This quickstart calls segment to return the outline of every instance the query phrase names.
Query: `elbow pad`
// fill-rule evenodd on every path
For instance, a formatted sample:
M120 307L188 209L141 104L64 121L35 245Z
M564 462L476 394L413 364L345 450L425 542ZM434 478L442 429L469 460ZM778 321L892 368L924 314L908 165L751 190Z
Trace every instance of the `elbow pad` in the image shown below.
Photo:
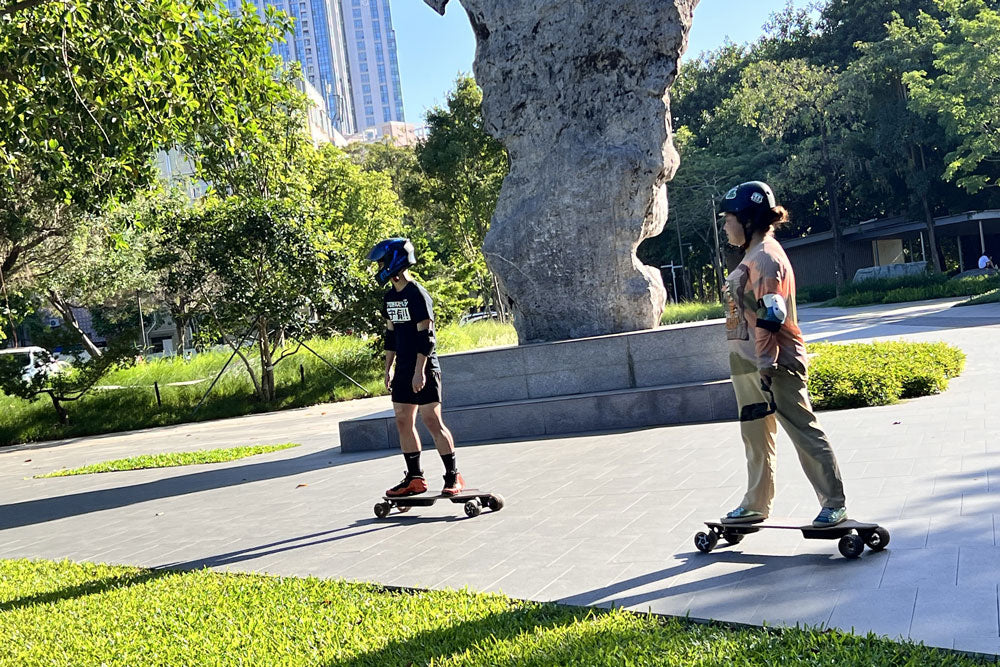
M757 327L773 332L777 332L785 322L788 312L786 303L783 297L777 294L767 294L758 300L758 308L756 312L757 320Z
M384 333L384 347L385 351L391 351L395 352L397 349L396 337L396 333L394 330L390 330L386 329Z
M422 354L426 357L430 357L436 346L436 338L430 329L417 332L417 344L416 348L418 353Z

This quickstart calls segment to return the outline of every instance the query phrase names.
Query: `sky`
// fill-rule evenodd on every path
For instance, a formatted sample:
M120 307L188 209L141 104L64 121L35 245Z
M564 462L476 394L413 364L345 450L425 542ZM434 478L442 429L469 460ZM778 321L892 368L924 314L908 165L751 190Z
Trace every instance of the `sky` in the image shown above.
M444 103L445 96L452 87L458 74L464 72L471 73L475 49L475 41L467 17L457 0L452 0L443 18L421 0L393 0L392 5L393 26L395 30L406 121L420 125L427 109ZM772 13L781 10L787 0L701 0L695 12L686 59L721 45L727 37L738 44L752 41L762 34L762 27ZM806 3L802 0L795 0L794 4L801 7Z

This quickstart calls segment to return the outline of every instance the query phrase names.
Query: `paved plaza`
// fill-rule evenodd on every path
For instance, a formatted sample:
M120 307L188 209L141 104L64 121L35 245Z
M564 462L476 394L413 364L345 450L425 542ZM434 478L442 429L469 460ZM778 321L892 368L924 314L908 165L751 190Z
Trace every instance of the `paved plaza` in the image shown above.
M377 520L371 511L382 490L402 477L403 461L395 452L340 454L337 421L388 408L388 398L0 450L0 557L58 558L159 567L184 567L342 578L403 586L469 588L537 600L553 600L758 624L811 624L909 638L938 646L1000 655L1000 409L1000 304L951 309L957 299L849 310L805 308L800 312L808 339L840 342L878 338L950 342L968 354L967 369L944 394L884 407L820 413L841 463L851 517L883 523L892 532L889 549L850 562L838 554L835 541L804 540L795 531L765 531L706 555L694 550L692 535L740 501L745 485L745 463L736 422L691 425L461 447L457 461L469 483L504 495L507 507L468 520L457 505L442 503ZM31 475L136 454L291 441L302 447L225 464L33 480ZM779 440L778 494L774 515L810 521L819 507L784 433ZM433 489L441 479L438 455L428 450L423 463Z

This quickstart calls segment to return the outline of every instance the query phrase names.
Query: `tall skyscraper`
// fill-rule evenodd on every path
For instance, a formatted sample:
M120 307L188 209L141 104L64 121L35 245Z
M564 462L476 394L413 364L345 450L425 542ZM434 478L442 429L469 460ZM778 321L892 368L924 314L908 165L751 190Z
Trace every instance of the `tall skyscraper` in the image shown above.
M285 42L274 44L274 52L287 62L296 61L300 63L304 78L318 90L326 102L326 109L334 128L345 135L355 133L358 129L355 119L344 24L339 0L250 0L261 14L268 4L294 18L293 34L288 35ZM225 0L230 12L239 13L242 4L241 0Z
M353 106L358 132L389 122L405 122L397 56L395 35L392 25L389 0L339 0L344 21L353 97Z

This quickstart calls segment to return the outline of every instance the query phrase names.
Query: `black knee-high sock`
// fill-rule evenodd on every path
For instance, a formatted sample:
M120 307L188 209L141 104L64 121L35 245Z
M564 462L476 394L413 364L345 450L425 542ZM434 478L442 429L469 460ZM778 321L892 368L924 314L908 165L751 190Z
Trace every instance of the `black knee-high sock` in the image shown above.
M446 473L457 473L456 462L456 458L454 453L449 454L440 454L445 468Z
M422 476L423 472L420 467L420 457L421 451L410 453L404 453L403 455L406 462L408 474L412 476Z

